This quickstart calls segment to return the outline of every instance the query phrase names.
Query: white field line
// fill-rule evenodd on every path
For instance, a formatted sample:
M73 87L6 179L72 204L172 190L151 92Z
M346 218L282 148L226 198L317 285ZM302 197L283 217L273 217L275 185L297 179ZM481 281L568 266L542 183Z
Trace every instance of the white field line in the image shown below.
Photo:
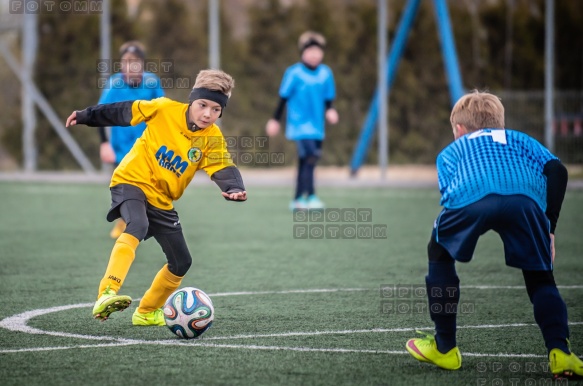
M254 295L265 295L286 294L309 293L322 293L345 292L352 292L380 290L380 286L379 289L367 288L354 288L332 289L303 289L293 290L271 291L252 291L230 292L211 294L208 296L215 297L235 296Z
M460 289L471 289L488 290L505 289L509 289L526 290L524 285L514 286L502 286L482 285L471 285L467 286L460 286ZM583 285L557 285L557 289L583 289Z
M366 333L380 333L403 332L414 332L417 330L433 330L434 327L428 327L400 328L392 328L388 329L378 328L369 329L349 330L325 331L292 332L269 334L239 335L216 337L207 337L203 339L204 341L215 340L255 339L260 338L273 338L297 336L339 335L344 335ZM478 329L482 328L486 329L501 328L532 327L537 327L537 325L535 324L514 323L516 324L483 325L458 326L457 329ZM583 322L572 322L568 325L582 325Z
M278 346L244 345L205 343L211 340L225 340L271 338L298 336L339 335L366 333L381 333L414 331L419 329L432 331L433 327L383 329L379 328L373 329L325 331L290 332L271 334L243 335L204 338L196 341L179 341L175 340L153 341L136 340L105 336L97 336L42 330L28 326L28 321L32 318L51 313L77 308L90 308L94 303L80 303L82 304L67 305L29 311L6 318L0 321L0 326L9 330L31 334L41 334L62 337L101 341L112 341L112 343L105 343L90 345L82 345L9 349L0 349L0 354L7 353L60 350L82 348L116 347L130 345L145 344L216 347L239 349L276 350L314 352L363 353L398 354L406 354L406 351L377 350L362 350L334 348L284 347ZM255 295L342 292L371 291L378 289L364 288L348 288L344 289L317 289L274 291L254 291L232 292L210 294L210 297ZM537 324L511 324L463 326L458 326L458 329L506 328L521 327L533 327ZM464 353L464 355L482 357L544 357L543 355L529 354L514 354L502 353L494 354L472 353ZM514 289L525 288L521 286L468 286L464 288L487 289ZM569 325L582 325L583 322L573 322ZM569 288L583 288L583 286L565 286Z
M407 351L402 350L383 350L361 349L327 348L296 347L276 346L251 345L233 344L223 344L207 343L203 341L180 341L176 340L156 341L139 340L119 339L119 341L114 343L87 345L64 346L31 348L0 350L0 354L29 352L50 351L73 349L98 348L109 347L117 347L133 345L155 345L176 346L195 347L220 348L255 350L287 351L308 352L343 353L387 354L392 355L408 355ZM463 356L480 357L511 358L546 358L546 355L532 354L496 353L478 353L464 352ZM504 327L502 325L493 327Z
M293 294L298 293L320 293L343 292L375 291L380 291L381 287L376 288L355 288L333 289L318 289L294 290L272 291L252 291L230 292L211 294L208 295L214 297L232 296L255 295ZM461 286L460 289L496 290L499 289L509 289L526 290L524 285L512 286L479 285L469 285L465 286ZM583 285L558 285L557 289L583 289ZM407 286L411 284L396 284L395 287L399 287L399 285Z

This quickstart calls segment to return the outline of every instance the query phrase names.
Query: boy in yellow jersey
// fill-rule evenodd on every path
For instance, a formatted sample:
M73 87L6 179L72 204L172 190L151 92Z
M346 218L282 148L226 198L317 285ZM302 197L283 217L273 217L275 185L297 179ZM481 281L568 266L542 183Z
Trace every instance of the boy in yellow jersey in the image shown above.
M180 286L183 277L190 267L192 260L185 241L177 212L173 208L173 201L179 199L197 171L202 168L220 188L225 199L233 201L245 201L247 196L241 176L228 153L223 135L215 122L222 114L234 86L234 81L231 76L219 70L203 70L198 74L187 104L162 97L148 101L140 100L98 105L74 112L67 118L66 127L81 124L97 127L102 126L128 126L146 122L147 128L114 172L110 187L113 202L106 219L111 222L121 217L127 226L114 245L105 274L99 285L98 299L93 309L94 318L105 321L114 311L122 311L130 305L132 300L129 296L117 294L125 279L135 256L135 251L140 241L153 237L160 244L168 262L158 273L132 316L132 324L137 325L165 325L164 316L161 308L170 294Z

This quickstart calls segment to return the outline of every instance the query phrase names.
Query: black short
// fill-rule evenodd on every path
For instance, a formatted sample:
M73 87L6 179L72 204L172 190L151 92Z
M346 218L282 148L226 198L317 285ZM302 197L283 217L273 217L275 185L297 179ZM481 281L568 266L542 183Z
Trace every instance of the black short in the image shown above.
M148 225L147 235L143 238L146 239L157 234L168 234L182 231L180 221L176 210L165 210L157 208L148 203L144 193L141 189L133 185L127 184L120 184L110 188L112 199L111 207L107 215L107 220L111 222L123 216L120 210L121 205L125 202L132 200L138 201L137 206L133 209L138 209L142 205L142 211L145 209Z
M321 158L322 152L322 140L306 139L296 140L298 156L300 159L303 158L314 157L318 159Z
M111 222L121 217L120 209L120 205L125 201L132 200L136 200L141 201L147 204L147 200L145 195L142 190L137 187L133 185L125 184L120 184L112 187L110 189L112 200L111 207L106 216L107 221Z

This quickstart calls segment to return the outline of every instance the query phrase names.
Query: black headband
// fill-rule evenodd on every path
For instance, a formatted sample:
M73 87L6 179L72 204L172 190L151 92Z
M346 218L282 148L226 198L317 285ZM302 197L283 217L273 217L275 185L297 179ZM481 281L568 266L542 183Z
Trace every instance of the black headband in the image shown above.
M313 38L310 38L308 41L303 44L300 51L302 52L306 49L311 46L317 46L321 48L321 49L325 49L325 43L324 45L320 42L317 40Z
M223 109L227 104L228 96L221 92L208 89L209 88L193 88L189 96L189 101L191 102L195 100L201 99L205 99L213 101L219 104Z
M122 50L120 54L120 56L122 56L127 53L130 53L138 57L143 60L145 59L145 54L143 50L142 50L138 47L134 45L129 45L129 46Z

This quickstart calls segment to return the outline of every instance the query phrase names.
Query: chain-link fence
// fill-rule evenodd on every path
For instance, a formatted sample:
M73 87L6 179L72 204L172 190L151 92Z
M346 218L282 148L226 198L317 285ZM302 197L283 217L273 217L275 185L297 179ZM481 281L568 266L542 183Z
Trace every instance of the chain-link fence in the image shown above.
M554 153L566 164L583 164L583 91L555 91L554 96L554 112L555 118L553 124L554 141L555 145ZM512 91L499 93L505 106L506 118L506 127L524 132L532 136L544 144L545 117L544 104L544 92L522 92Z

